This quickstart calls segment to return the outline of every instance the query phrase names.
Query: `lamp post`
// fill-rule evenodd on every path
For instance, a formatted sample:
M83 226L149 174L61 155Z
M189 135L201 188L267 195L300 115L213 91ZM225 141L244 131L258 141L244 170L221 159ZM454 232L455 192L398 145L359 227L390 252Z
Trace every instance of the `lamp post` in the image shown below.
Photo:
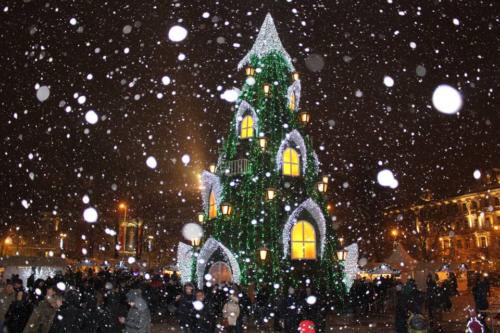
M397 238L399 234L399 233L398 229L394 228L390 231L391 235L394 239L393 244L394 247L396 247L396 244Z
M120 244L119 240L120 234L121 236L120 229L121 231L120 224L120 219L119 217L117 227L117 231L118 231L115 236L115 259L118 259L119 255L119 246L120 248L124 246L126 245L124 244ZM122 212L123 212L123 219L121 223L126 224L127 219L128 207L126 203L125 202L121 202L118 206L118 210ZM121 232L123 233L124 239L126 242L126 228L125 230Z

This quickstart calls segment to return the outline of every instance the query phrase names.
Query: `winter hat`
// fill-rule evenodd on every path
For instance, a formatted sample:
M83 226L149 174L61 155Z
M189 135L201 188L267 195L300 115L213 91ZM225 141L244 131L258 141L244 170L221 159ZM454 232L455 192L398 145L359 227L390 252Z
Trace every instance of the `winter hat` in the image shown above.
M127 301L131 302L135 302L137 299L141 297L141 291L138 289L131 289L127 294Z
M299 327L299 332L304 333L314 333L316 332L314 326L315 328L315 323L309 320L304 320L300 322Z

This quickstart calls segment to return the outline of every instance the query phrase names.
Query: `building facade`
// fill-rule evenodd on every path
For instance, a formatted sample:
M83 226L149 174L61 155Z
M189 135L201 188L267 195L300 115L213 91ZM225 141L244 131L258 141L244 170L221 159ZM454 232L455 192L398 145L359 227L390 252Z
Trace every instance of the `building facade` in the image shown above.
M421 260L427 260L440 259L444 262L448 262L467 265L471 269L489 271L500 271L500 168L486 174L475 191L460 195L437 200L428 193L422 196L420 202L413 204L408 207L387 209L384 214L389 236L396 241L401 241L410 252L417 258Z

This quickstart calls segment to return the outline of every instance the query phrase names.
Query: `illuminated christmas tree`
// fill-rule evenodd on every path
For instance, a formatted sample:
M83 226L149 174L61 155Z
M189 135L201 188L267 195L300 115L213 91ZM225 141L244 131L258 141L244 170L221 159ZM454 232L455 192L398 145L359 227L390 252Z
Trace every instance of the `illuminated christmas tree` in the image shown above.
M268 285L276 290L284 290L289 286L311 285L323 291L330 291L332 295L341 296L344 292L342 267L337 258L338 243L328 217L323 196L328 187L328 177L320 175L320 164L305 129L309 119L309 113L301 109L301 83L290 58L279 38L272 18L268 13L252 48L238 65L238 69L245 69L246 80L238 94L234 116L217 164L202 174L202 184L203 212L199 218L204 224L205 238L196 250L185 244L179 244L178 259L183 280L195 280L201 288L212 265L225 263L234 281L244 285L253 283L258 287Z

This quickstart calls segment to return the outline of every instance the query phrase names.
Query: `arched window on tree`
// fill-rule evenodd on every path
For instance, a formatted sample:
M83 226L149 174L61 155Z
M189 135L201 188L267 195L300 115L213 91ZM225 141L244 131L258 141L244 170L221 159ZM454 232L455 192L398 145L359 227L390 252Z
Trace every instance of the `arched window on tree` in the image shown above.
M282 169L283 175L288 176L293 176L295 177L300 175L300 160L298 152L295 149L291 148L286 148L283 154L283 165Z
M212 191L210 192L209 201L209 215L208 213L209 219L217 218L217 212L216 201L214 191Z
M289 109L293 111L295 110L296 102L296 96L294 92L292 92L289 97Z
M246 115L243 119L241 123L240 138L244 139L253 137L254 135L254 126L253 128L254 123L253 119L251 115Z
M307 221L301 220L296 223L293 227L291 233L291 259L296 260L316 260L316 234L313 225Z

